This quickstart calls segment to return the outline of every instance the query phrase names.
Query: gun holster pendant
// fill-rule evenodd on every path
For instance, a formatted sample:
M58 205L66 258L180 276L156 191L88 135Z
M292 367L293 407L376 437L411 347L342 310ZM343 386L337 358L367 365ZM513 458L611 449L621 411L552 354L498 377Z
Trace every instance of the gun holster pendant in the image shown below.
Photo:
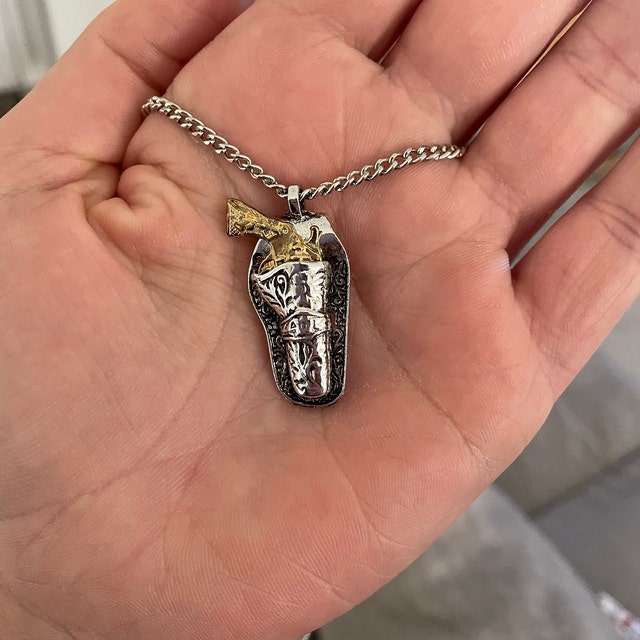
M346 251L325 216L299 210L282 219L270 219L239 200L228 200L227 232L231 236L255 236L259 238L251 260L249 272L249 294L266 332L275 381L281 393L293 403L306 406L325 406L335 403L344 393L346 376L350 271Z

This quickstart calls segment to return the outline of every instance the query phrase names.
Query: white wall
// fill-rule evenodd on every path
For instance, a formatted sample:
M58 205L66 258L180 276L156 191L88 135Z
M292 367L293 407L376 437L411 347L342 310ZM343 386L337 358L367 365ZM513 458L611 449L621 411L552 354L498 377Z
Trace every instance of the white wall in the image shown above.
M87 25L114 0L0 0L0 91L26 90L39 80L56 58L65 52Z
M26 90L39 80L54 60L53 48L49 33L48 21L42 0L0 0L0 90Z
M13 57L9 48L9 44L7 34L5 30L6 23L4 18L0 24L0 91L13 89L18 83L17 73L15 68L15 64Z
M111 4L113 0L44 0L48 11L55 51L58 56L65 52L90 22L104 9Z

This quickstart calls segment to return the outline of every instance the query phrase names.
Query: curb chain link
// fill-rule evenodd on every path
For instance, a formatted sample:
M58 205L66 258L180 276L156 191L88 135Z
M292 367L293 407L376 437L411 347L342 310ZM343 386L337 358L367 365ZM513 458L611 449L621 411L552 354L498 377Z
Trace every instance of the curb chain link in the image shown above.
M241 170L248 173L253 179L261 181L267 188L274 190L279 197L288 198L288 188L273 176L266 173L260 165L254 163L251 159L214 130L174 103L165 98L154 96L141 108L145 116L155 113L162 114L187 131L198 140ZM382 158L357 170L323 183L315 187L305 189L300 192L300 201L311 200L319 196L326 196L334 192L341 192L352 186L357 186L411 165L432 161L463 158L466 148L455 145L433 145L407 148L404 152L393 154L386 158Z

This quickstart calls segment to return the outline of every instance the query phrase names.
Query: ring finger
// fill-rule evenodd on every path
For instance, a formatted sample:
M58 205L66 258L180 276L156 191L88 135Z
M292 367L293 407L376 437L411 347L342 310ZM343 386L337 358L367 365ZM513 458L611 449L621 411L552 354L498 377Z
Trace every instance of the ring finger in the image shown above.
M531 0L430 0L422 3L408 27L384 63L390 76L404 87L419 104L429 111L437 110L441 112L455 140L465 140L486 117L491 110L523 76L557 33L587 4L587 0L554 0L542 3Z
M551 213L573 192L586 176L640 125L640 46L637 35L640 24L640 4L635 0L616 0L611 2L595 1L570 31L490 119L472 146L463 164L475 183L489 199L493 210L490 214L494 219L498 209L504 222L504 240L514 257Z

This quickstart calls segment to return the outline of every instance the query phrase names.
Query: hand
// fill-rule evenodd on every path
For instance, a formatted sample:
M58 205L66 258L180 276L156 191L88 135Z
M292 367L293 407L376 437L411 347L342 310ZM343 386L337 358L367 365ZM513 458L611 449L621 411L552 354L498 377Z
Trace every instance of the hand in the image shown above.
M635 0L595 0L574 28L514 92L508 93L560 29L586 2L579 0L467 2L462 0L387 0L366 5L350 0L259 0L242 14L240 0L120 0L97 20L41 84L0 123L2 239L0 243L2 386L0 408L0 596L4 638L48 638L274 640L297 637L342 613L396 575L424 550L520 452L540 426L551 406L640 291L639 145L635 146L607 179L577 205L513 271L508 266L537 228L597 165L638 126L640 114L640 4ZM151 94L164 93L225 135L281 180L309 186L409 145L466 141L486 118L488 122L463 161L422 165L312 204L312 210L327 212L350 254L354 279L347 396L333 408L311 411L290 406L274 388L264 336L245 289L252 242L225 237L225 200L235 196L276 217L286 205L158 115L142 123L139 107ZM381 66L375 63L401 33L400 40Z

